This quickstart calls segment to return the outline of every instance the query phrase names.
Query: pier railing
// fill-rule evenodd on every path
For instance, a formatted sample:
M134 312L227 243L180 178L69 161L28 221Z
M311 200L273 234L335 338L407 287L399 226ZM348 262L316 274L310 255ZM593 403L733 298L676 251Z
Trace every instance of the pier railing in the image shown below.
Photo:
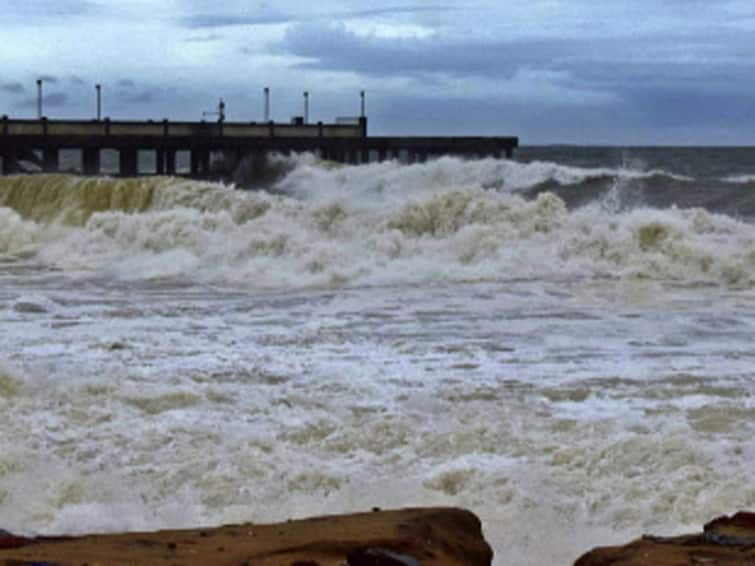
M3 115L0 119L0 173L8 174L28 171L24 164L31 163L36 170L51 172L59 171L61 150L79 150L81 154L79 172L88 175L100 174L100 155L102 150L114 150L118 152L119 175L134 176L140 174L140 154L154 151L154 167L152 173L176 175L176 153L183 150L190 153L189 175L199 177L212 175L211 154L221 153L226 163L239 161L249 154L272 152L313 152L325 159L347 163L361 163L389 159L400 159L407 162L422 161L432 156L451 154L471 156L510 156L519 141L514 137L372 137L367 135L367 118L363 117L350 121L308 124L300 118L288 123L264 122L198 122L95 120L16 120Z

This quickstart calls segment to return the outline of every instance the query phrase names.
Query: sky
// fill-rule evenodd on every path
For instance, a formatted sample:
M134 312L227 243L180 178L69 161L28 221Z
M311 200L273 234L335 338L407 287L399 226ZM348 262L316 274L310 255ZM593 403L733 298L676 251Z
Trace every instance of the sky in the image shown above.
M272 118L281 122L303 113L303 90L310 93L310 120L328 122L339 116L357 116L360 90L365 89L371 135L519 135L522 144L754 145L755 134L755 2L739 0L468 0L303 1L207 0L0 0L0 115L36 117L36 79L43 78L44 112L49 118L94 118L96 82L102 84L103 114L114 119L153 119L198 120L225 99L228 121L258 121L263 119L263 87L270 86Z

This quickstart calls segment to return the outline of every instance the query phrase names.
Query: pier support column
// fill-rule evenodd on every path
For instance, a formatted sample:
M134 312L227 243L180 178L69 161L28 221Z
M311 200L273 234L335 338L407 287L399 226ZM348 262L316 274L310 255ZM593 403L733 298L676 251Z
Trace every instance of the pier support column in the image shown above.
M98 175L100 172L100 152L99 148L84 148L82 151L82 170L84 175Z
M387 153L385 148L380 148L378 151L378 162L382 162L386 160L387 156Z
M198 176L199 172L199 159L198 150L194 149L191 149L190 154L190 175L193 177Z
M191 149L191 176L205 176L209 175L210 154L209 150L203 149Z
M44 148L43 151L43 171L48 173L57 172L59 169L59 148Z
M209 176L210 172L210 154L209 150L202 150L200 153L200 158L201 174L204 176Z
M172 149L167 149L169 150L165 150L165 159L166 163L165 174L171 176L176 174L176 151Z
M360 151L360 163L362 164L366 164L370 162L370 152L369 148L362 148Z
M165 156L166 152L161 148L155 149L156 159L156 175L163 175L165 172Z
M119 153L119 176L132 177L138 176L138 151L134 149L121 149Z
M13 174L18 172L18 165L16 159L16 153L15 149L11 148L2 153L2 169L1 173L4 175L8 175Z

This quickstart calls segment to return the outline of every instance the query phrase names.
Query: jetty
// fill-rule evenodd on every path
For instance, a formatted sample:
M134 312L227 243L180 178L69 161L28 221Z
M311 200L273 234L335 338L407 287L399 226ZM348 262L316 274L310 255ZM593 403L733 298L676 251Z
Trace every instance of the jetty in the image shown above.
M186 175L194 178L210 178L217 174L214 163L239 163L246 157L253 154L311 152L323 159L342 163L357 164L394 159L407 163L419 162L442 155L510 157L518 144L518 137L400 137L368 136L366 116L336 120L332 123L307 123L304 117L293 117L290 122L226 122L222 113L219 121L130 121L103 119L83 120L13 119L4 114L0 119L0 174L70 171L85 175L102 175L103 152L108 151L115 166L106 173L127 177L142 175ZM61 167L61 152L67 152L69 165Z

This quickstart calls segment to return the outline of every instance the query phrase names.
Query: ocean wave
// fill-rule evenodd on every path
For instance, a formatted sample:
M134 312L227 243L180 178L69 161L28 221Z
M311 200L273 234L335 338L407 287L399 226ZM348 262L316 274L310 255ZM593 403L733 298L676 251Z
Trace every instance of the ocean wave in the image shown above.
M0 254L34 253L39 260L61 269L101 272L120 278L188 277L200 281L267 289L540 278L589 277L640 278L750 286L755 280L755 230L751 224L698 208L653 209L638 202L631 207L621 207L615 187L579 208L570 208L562 196L546 191L521 194L527 178L532 188L544 177L561 183L584 182L585 176L607 174L543 163L522 164L503 160L462 161L451 157L406 167L393 162L354 167L323 167L310 156L298 157L292 171L268 191L244 191L214 183L160 177L125 180L83 179L66 176L23 176L0 179ZM658 173L642 173L654 179Z
M723 177L721 180L722 182L736 184L748 184L755 183L755 175L741 174L739 175L734 175Z

